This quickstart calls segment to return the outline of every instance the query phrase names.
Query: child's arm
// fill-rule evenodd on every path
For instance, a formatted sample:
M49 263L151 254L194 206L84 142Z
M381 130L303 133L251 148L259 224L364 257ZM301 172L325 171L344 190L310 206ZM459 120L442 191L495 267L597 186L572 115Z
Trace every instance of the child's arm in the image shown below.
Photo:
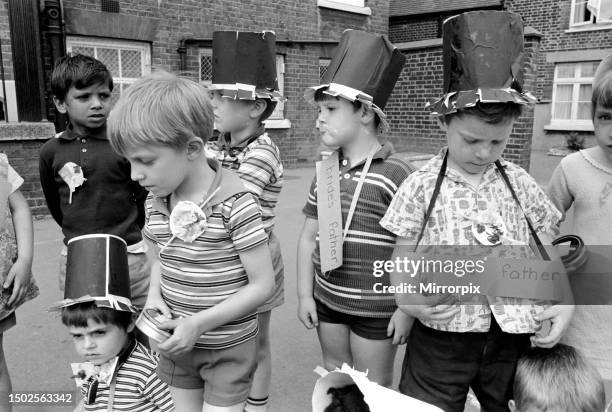
M29 277L31 276L31 269L33 257L33 226L31 212L27 201L20 191L16 189L9 197L9 205L12 215L17 244L18 255L17 259L9 271L7 278L3 286L5 288L13 286L12 295L7 303L9 307L15 303L21 300L27 291Z
M162 298L160 286L161 272L160 264L158 256L159 251L158 247L145 237L143 238L147 247L147 257L151 265L150 283L147 298L145 305L145 308L150 308L158 310L167 317L171 318L172 316L170 310Z
M563 215L562 220L565 218L565 213L571 206L574 200L574 196L570 191L563 166L562 162L556 168L547 187L546 192L557 209L559 209Z
M152 370L144 385L143 394L150 402L156 406L158 411L165 412L169 412L174 411L174 406L170 392L166 383L162 382L155 371L156 370Z
M191 350L199 337L204 333L242 317L252 312L269 298L273 292L274 284L274 274L269 246L266 242L249 249L238 252L241 261L249 280L248 284L218 304L208 309L199 312L191 316L162 323L160 327L164 329L173 329L173 335L159 346L159 350L172 355L177 355Z
M314 266L312 260L312 254L316 246L316 236L318 232L318 220L306 217L298 243L297 260L298 294L298 317L303 324L309 329L318 326L318 318L316 310L316 306L313 295L313 288Z
M41 184L47 205L48 208L53 218L58 225L62 226L63 216L60 206L60 202L59 189L55 181L54 173L51 162L52 156L44 145L41 151L39 161L39 172Z
M275 146L260 144L246 153L237 171L246 189L253 194L259 199L262 195L265 187L274 179L278 179L283 169L279 153Z

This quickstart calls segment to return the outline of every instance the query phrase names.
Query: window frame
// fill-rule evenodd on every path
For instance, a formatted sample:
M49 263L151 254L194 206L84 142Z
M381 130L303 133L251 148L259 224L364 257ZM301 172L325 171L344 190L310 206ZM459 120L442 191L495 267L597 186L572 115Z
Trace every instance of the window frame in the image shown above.
M119 66L119 70L122 71L120 50L141 51L141 77L123 77L112 73L113 77L113 82L115 86L119 85L119 95L123 89L123 86L131 84L143 76L151 73L151 47L150 43L144 42L105 38L98 38L82 36L66 36L66 51L71 53L74 47L90 47L94 48L94 57L98 59L97 48L104 48L115 49L119 50L118 56Z
M577 119L578 113L580 90L581 85L592 85L593 77L581 77L582 65L585 63L598 62L594 60L586 61L555 63L553 82L550 117L550 125L546 128L553 129L582 130L592 130L592 119ZM570 119L555 118L555 112L557 100L557 87L560 85L572 85L571 107L570 112ZM565 65L574 65L574 77L567 77L559 78L558 75L559 68Z
M602 20L594 21L595 17L592 12L589 21L575 22L576 14L576 3L584 3L584 7L586 10L589 0L571 0L570 7L570 20L569 22L570 30L575 29L579 30L582 29L587 29L591 28L596 29L600 29L604 27L608 27L612 28L612 19L608 20ZM603 0L597 0L600 2Z
M356 14L360 14L370 16L372 13L371 8L366 6L365 0L317 0L317 6L321 8L325 8L338 10Z

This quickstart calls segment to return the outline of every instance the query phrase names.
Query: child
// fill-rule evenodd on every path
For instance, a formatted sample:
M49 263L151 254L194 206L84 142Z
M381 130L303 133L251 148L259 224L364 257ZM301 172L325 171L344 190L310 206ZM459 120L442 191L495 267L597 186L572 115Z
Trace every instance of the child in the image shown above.
M521 168L500 158L522 106L534 100L522 91L522 22L518 15L505 12L472 12L449 18L444 25L444 88L448 93L431 106L447 136L448 146L402 184L380 224L398 236L393 259L401 258L417 244L464 246L482 245L491 253L502 253L491 247L500 243L526 245L535 234L545 243L549 243L560 215L533 179ZM516 361L532 342L539 346L552 346L557 342L570 319L574 307L558 305L546 309L535 301L521 298L474 295L462 305L442 304L442 296L433 296L424 301L420 295L397 293L398 305L408 314L418 319L410 332L399 391L449 411L462 411L470 385L486 411L505 411L510 398ZM544 319L552 319L553 325L548 335L529 338ZM397 272L391 275L395 284L400 276ZM494 234L498 236L481 236L481 232ZM534 225L532 232L526 218Z
M252 33L248 32L222 31L213 33L213 70L211 90L211 97L216 127L221 133L217 139L208 142L207 149L224 167L237 172L247 190L255 196L260 204L264 228L269 237L269 243L275 274L275 290L271 298L258 309L258 322L259 326L257 367L247 402L246 412L266 411L271 377L271 358L269 334L271 310L283 303L283 288L284 268L278 239L274 234L274 211L283 183L283 169L278 148L265 131L263 121L270 116L280 98L276 79L275 36L273 32Z
M389 285L388 274L384 273L378 279L372 275L373 262L390 258L395 238L393 234L377 225L399 185L413 169L394 155L390 143L380 144L377 134L388 126L382 110L402 69L405 58L385 37L347 29L343 34L340 43L320 86L313 87L306 92L305 98L319 106L318 118L324 144L340 148L317 168L328 173L325 178L319 174L313 182L303 211L306 217L298 245L298 318L308 329L316 326L326 368L331 371L345 363L361 371L368 370L368 377L382 386L391 386L396 344L403 343L409 329L405 315L398 310L391 293L377 293L375 284ZM328 202L329 196L318 197L317 193L327 193L340 176L338 198ZM337 247L338 241L326 242L331 236L338 236L343 245L340 253ZM330 264L338 254L343 258L340 266ZM331 202L337 218L332 221L328 209ZM337 228L337 234L331 234L332 228Z
M561 343L550 349L534 348L528 351L518 362L514 384L514 399L509 401L510 412L550 411L561 412L604 412L604 390L601 377L598 373L596 368L592 365L573 347Z
M593 81L592 104L592 115L597 145L565 157L554 172L548 187L548 192L553 202L564 215L573 204L574 208L573 226L570 233L580 236L586 245L593 245L594 250L604 245L604 254L609 255L609 245L612 245L612 157L612 56L608 56L599 66ZM589 297L590 302L580 299L586 306L578 305L573 319L568 329L565 341L581 350L590 362L596 365L605 381L608 398L612 398L612 333L602 325L609 325L612 321L612 308L608 305L593 305L594 297ZM612 300L610 293L610 284L605 285L599 282L591 287L608 294L608 301ZM580 270L571 282L579 281L582 274ZM593 276L583 275L584 281L593 280ZM608 262L607 271L611 267Z
M110 118L109 134L113 147L131 162L132 178L151 191L146 203L146 222L144 230L152 263L151 285L145 307L159 310L164 315L173 319L160 325L162 329L173 330L173 335L158 346L161 356L158 372L161 379L169 383L177 409L182 412L243 411L256 363L257 308L272 294L274 279L267 236L263 228L256 198L244 188L238 175L221 167L219 162L205 157L205 145L213 130L212 108L205 89L191 81L160 73L138 79L120 98Z
M89 56L75 55L59 59L53 72L51 82L54 102L59 112L67 114L70 122L66 130L44 144L41 149L39 164L41 183L48 207L55 221L61 226L65 245L72 237L92 233L111 233L127 241L133 304L141 308L146 299L150 268L147 262L141 231L144 221L144 203L146 191L130 179L130 164L112 151L106 136L106 119L110 109L113 83L110 71L99 61ZM66 252L64 246L60 259L60 291L64 288L66 266Z
M38 294L38 290L31 282L31 271L33 255L33 229L31 213L27 201L19 189L24 181L9 164L5 154L0 154L0 249L2 258L0 262L0 281L2 285L0 331L0 409L4 411L10 411L9 394L13 391L3 349L3 333L17 324L14 309L26 300L31 299Z
M113 235L95 234L72 238L67 244L67 270L64 300L53 306L61 309L61 319L71 335L77 352L86 362L72 364L78 387L84 398L84 411L175 411L167 385L160 380L155 372L158 362L157 356L136 340L131 333L134 329L133 316L135 309L131 304L126 245L122 239Z

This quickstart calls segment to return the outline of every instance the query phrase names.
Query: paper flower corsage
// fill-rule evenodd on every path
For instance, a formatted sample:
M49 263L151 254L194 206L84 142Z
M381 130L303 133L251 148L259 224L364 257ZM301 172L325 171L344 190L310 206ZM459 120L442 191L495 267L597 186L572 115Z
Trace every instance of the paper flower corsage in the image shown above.
M173 209L170 216L170 229L174 237L178 238L186 242L192 242L206 230L207 226L207 222L206 215L198 205L190 201L180 201Z
M501 216L493 212L488 212L488 211L478 216L472 227L472 232L474 236L482 245L493 246L500 245L502 241L507 235L507 230L504 222Z
M64 180L69 187L70 191L69 200L70 205L72 201L72 194L75 192L76 188L82 186L87 179L84 177L82 169L80 166L72 162L68 162L60 169L59 173L60 177Z

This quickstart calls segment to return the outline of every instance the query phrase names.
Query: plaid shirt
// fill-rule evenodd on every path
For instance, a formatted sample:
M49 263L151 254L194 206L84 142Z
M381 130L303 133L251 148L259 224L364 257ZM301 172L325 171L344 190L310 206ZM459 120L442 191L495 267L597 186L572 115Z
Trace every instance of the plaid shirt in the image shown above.
M507 229L508 236L524 245L529 245L530 235L527 223L521 210L493 163L485 169L479 187L473 187L455 170L448 168L428 224L420 244L425 245L457 245L466 246L479 244L471 229L479 214L490 210L500 214ZM503 331L510 333L534 333L537 327L532 315L541 312L549 302L524 299L476 295L470 303L461 305L459 313L447 323L426 321L422 323L434 329L455 332L487 332L490 326L490 315L492 312ZM433 158L420 170L410 175L402 184L380 224L398 236L416 240L422 226L425 213L433 192L446 149L442 149L438 155ZM523 207L538 234L546 234L553 237L561 215L532 177L521 168L509 162L500 160ZM529 248L524 248L525 256L533 255ZM495 254L497 249L492 248L490 253Z

